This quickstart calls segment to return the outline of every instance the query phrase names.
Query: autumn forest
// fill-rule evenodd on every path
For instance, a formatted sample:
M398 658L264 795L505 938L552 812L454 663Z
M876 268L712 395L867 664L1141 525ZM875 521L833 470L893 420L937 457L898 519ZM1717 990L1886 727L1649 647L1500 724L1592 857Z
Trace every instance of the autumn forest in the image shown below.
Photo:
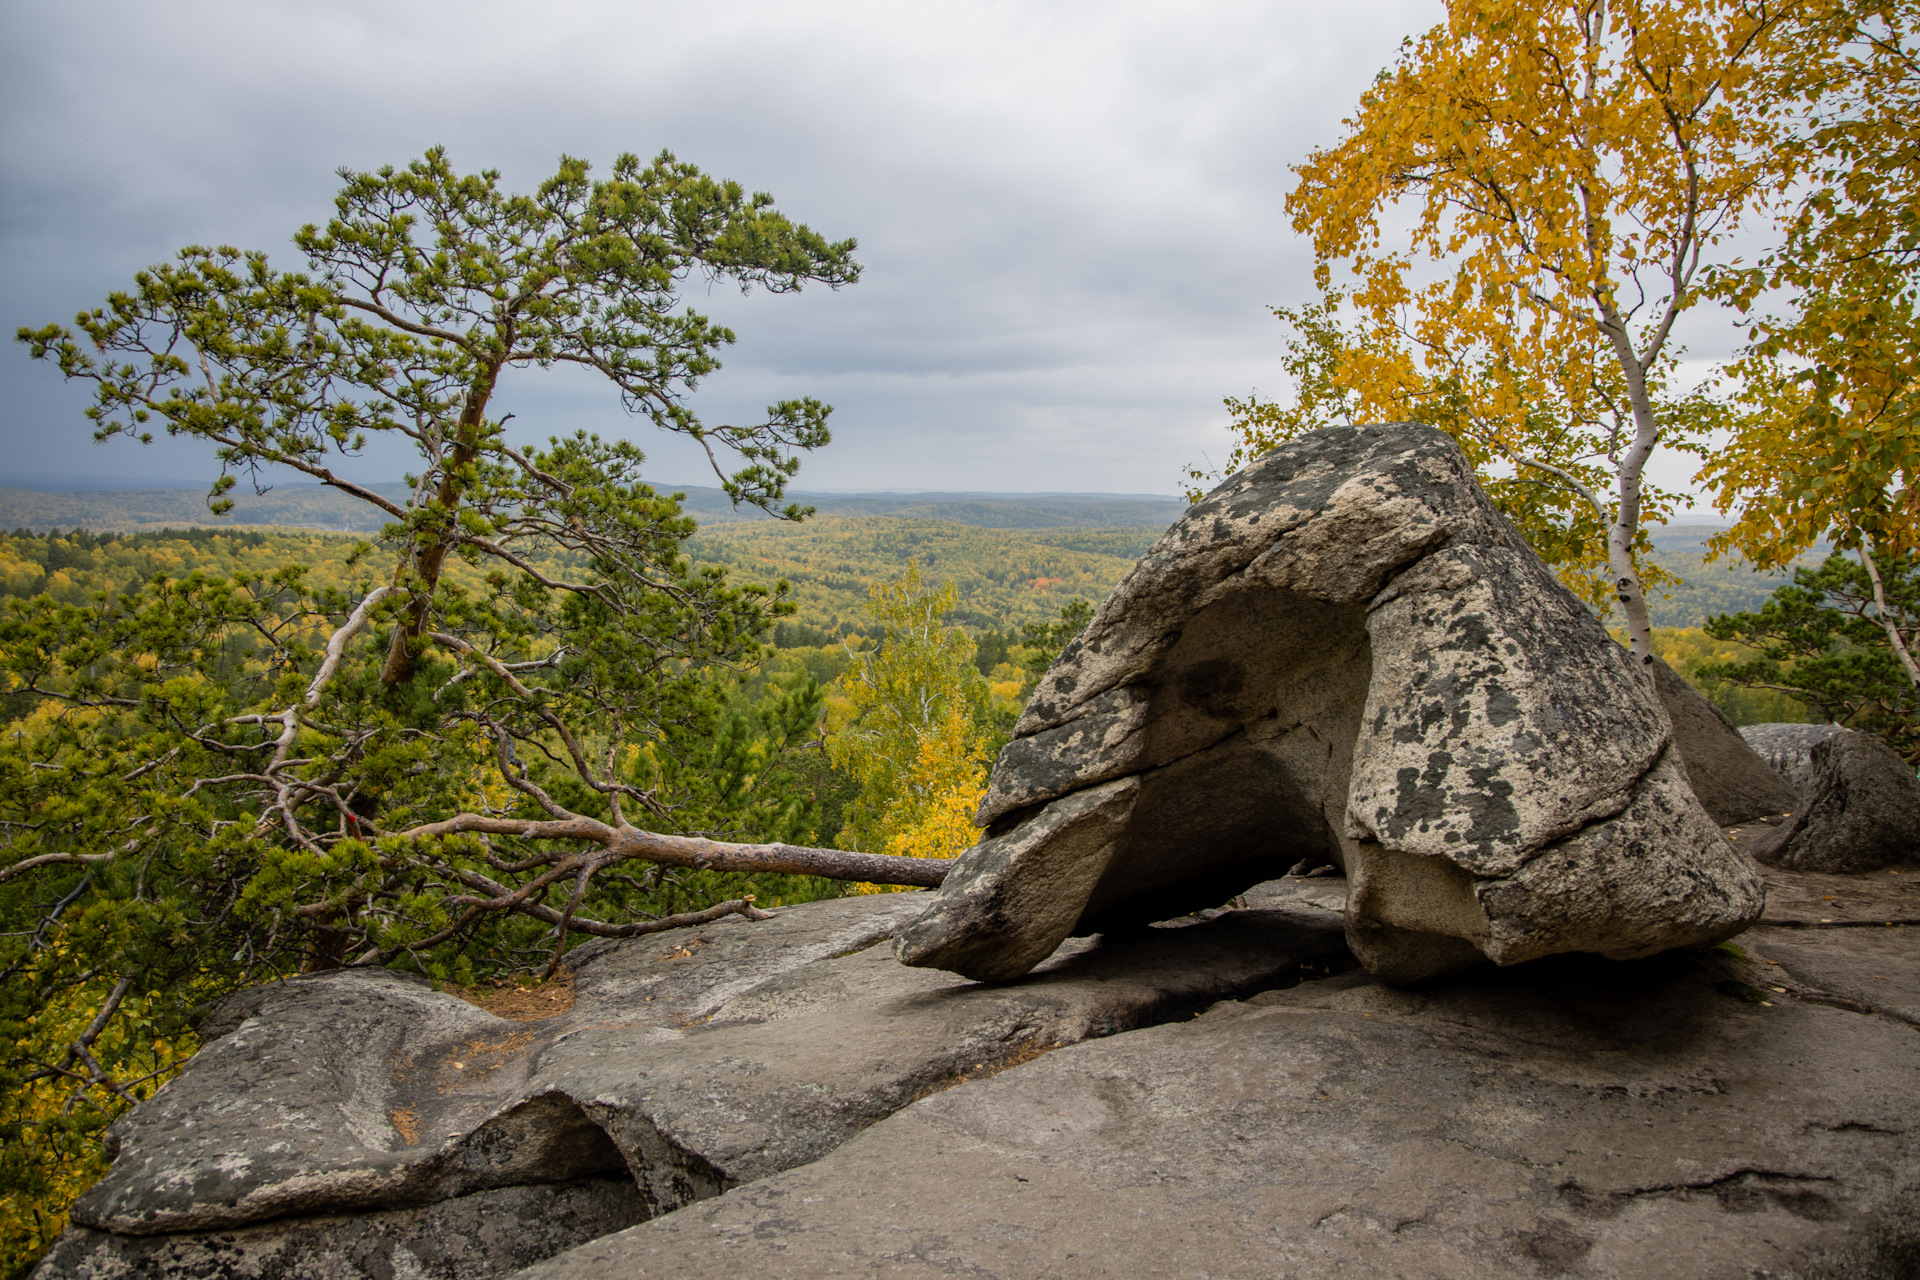
M90 396L86 419L56 427L123 442L198 441L215 477L205 496L0 494L0 846L0 1271L23 1277L106 1162L104 1128L178 1072L212 1003L243 986L322 969L384 965L469 994L558 979L574 946L830 896L930 888L970 843L989 768L1035 684L1181 506L986 495L817 511L797 487L805 457L831 445L831 405L798 395L741 424L705 421L692 394L736 336L694 307L700 284L775 296L859 287L860 246L672 153L559 162L524 192L435 148L407 162L341 174L337 197L293 234L294 255L193 244L61 322L22 327L18 355ZM1453 436L1493 500L1557 574L1640 659L1664 658L1738 723L1835 719L1874 734L1920 764L1920 493L1911 476L1920 441L1920 2L1450 0L1300 165L1273 226L1312 252L1311 302L1274 308L1275 396L1218 388L1232 455L1165 480L1197 496L1265 450L1326 425L1414 420ZM499 408L502 376L591 377L608 410L606 431L540 436ZM680 495L648 470L644 437L673 435L713 461L709 488ZM410 458L405 479L362 485L343 466L375 442ZM1678 457L1696 489L1663 488L1650 461ZM1691 359L1680 336L1706 333L1727 360Z

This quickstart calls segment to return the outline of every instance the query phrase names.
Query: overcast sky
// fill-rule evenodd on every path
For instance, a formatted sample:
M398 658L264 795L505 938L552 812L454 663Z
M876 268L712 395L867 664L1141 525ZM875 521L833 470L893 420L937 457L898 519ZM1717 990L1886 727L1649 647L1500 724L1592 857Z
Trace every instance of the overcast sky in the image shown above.
M835 405L833 445L806 458L798 484L811 489L1177 491L1186 464L1220 459L1228 448L1222 395L1284 391L1276 364L1281 330L1265 308L1310 296L1309 254L1281 213L1291 164L1334 137L1361 90L1407 36L1439 20L1438 3L965 3L378 3L71 0L55 5L8 0L0 63L5 116L0 295L6 328L66 319L186 242L237 243L299 267L289 233L328 214L337 168L402 163L441 142L461 169L499 168L512 189L534 186L563 151L606 167L619 152L669 149L713 173L774 194L783 210L831 237L857 236L865 275L856 286L783 297L700 291L694 302L740 334L696 402L707 421L746 419L775 399L812 394ZM185 443L92 445L80 414L87 397L15 346L0 362L0 471L201 478L214 471L204 451ZM705 465L585 379L529 370L503 388L522 437L588 428L636 439L659 482L702 483ZM350 470L363 479L396 478L406 459L374 452Z

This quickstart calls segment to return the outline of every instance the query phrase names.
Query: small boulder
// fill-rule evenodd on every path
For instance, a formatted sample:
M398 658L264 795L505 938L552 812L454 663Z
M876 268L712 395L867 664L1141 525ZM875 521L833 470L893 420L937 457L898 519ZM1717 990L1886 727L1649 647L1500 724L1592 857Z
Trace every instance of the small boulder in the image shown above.
M996 980L1015 976L1069 935L1130 928L1216 905L1301 861L1340 865L1352 884L1345 925L1353 951L1375 975L1411 982L1490 958L1504 965L1570 949L1626 958L1733 935L1761 912L1761 883L1688 787L1667 714L1649 681L1486 499L1456 443L1433 428L1400 424L1312 431L1236 474L1169 528L1042 680L995 765L978 818L988 835L962 857L924 915L899 934L894 951L906 963Z
M1738 730L1743 740L1795 789L1797 802L1781 812L1799 808L1798 800L1810 794L1815 786L1811 757L1812 747L1843 730L1843 726L1829 723L1767 723L1742 727Z
M1865 872L1920 859L1920 781L1903 758L1875 737L1835 725L1774 724L1748 727L1742 734L1798 786L1800 802L1790 821L1780 827L1777 836L1754 847L1754 856L1767 863L1794 870L1835 873Z
M1656 658L1652 666L1657 691L1673 725L1674 741L1695 794L1714 821L1724 827L1794 810L1799 802L1795 787L1749 744L1726 716L1664 661Z

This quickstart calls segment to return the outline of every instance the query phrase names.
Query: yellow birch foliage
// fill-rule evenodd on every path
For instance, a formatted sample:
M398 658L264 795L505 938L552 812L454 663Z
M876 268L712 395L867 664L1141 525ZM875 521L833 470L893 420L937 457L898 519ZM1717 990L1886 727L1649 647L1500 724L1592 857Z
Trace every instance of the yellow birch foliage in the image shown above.
M1749 303L1760 280L1732 256L1728 238L1782 186L1793 162L1778 146L1783 108L1761 71L1788 48L1794 4L1758 0L1448 0L1446 22L1407 42L1398 61L1366 91L1340 142L1309 156L1286 203L1295 227L1314 241L1320 308L1282 314L1302 333L1295 358L1319 369L1320 385L1306 387L1308 413L1235 401L1242 432L1284 436L1334 418L1425 421L1452 432L1539 548L1569 576L1619 599L1638 651L1651 642L1634 552L1644 515L1659 518L1673 498L1646 488L1642 470L1656 443L1697 451L1718 417L1711 400L1669 394L1676 318L1709 295ZM1335 265L1351 274L1336 288Z
M901 790L881 824L890 834L883 852L896 856L947 858L972 845L980 835L972 820L985 789L987 765L982 740L962 708L952 708L933 731L922 738Z
M1784 295L1783 313L1763 319L1738 369L1750 412L1703 472L1722 511L1737 511L1741 519L1717 543L1762 566L1783 565L1826 536L1857 548L1863 534L1888 554L1920 549L1920 287L1920 0L1892 0L1844 7L1811 32L1801 57L1778 68L1779 94L1812 102L1806 126L1793 145L1803 154L1802 185L1781 247L1767 259L1768 283Z
M983 727L988 690L973 662L974 644L960 629L942 622L957 600L952 584L929 588L915 560L899 578L871 586L868 613L885 628L880 646L857 654L848 671L836 683L828 702L825 743L829 759L853 777L860 787L838 839L845 848L923 857L953 857L978 838L970 818L986 788L987 732Z

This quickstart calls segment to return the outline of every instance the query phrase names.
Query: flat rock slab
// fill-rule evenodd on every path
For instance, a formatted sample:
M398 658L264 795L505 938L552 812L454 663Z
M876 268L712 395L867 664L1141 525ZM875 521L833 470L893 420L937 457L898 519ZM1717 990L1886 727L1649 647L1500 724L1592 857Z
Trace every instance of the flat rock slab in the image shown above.
M726 921L577 951L573 1007L562 1016L528 1024L501 1019L417 979L382 970L337 971L246 991L215 1015L211 1039L177 1080L116 1124L108 1136L118 1149L109 1173L73 1207L74 1222L132 1235L238 1226L288 1214L431 1203L495 1186L557 1181L621 1170L624 1156L568 1095L538 1077L558 1050L591 1063L603 1038L649 1038L663 1057L731 999L791 973L859 954L892 934L911 894L793 908L763 922Z
M391 972L344 972L261 989L227 1012L233 1031L204 1048L181 1077L114 1127L120 1151L107 1176L74 1207L76 1249L96 1276L390 1277L398 1250L419 1251L383 1214L487 1193L622 1175L636 1188L626 1224L813 1160L917 1098L1025 1061L1054 1047L1190 1014L1216 1002L1350 966L1337 913L1301 904L1234 912L1183 927L1071 942L1019 983L989 986L898 965L879 943L919 910L915 894L892 894L791 907L764 921L730 920L575 952L575 1002L566 1014L536 1022L510 1022ZM225 1271L148 1261L199 1256L253 1223L275 1228L247 1239L279 1258L306 1256L281 1238L304 1219L359 1212L366 1239L348 1249L349 1228L326 1227L334 1271L269 1264L246 1252Z
M1247 907L1262 909L1317 910L1343 916L1348 895L1348 883L1345 877L1336 875L1287 876L1252 887L1240 899Z
M1767 986L1778 992L1783 982L1796 998L1820 1001L1900 1020L1920 1029L1920 936L1913 926L1811 931L1760 926L1739 937L1736 944L1755 960L1777 970L1781 977Z
M1223 1005L1196 1019L1064 1048L1016 1070L922 1100L817 1161L577 1249L522 1273L525 1280L877 1277L1423 1277L1673 1277L1885 1277L1920 1273L1920 1032L1901 1021L1775 990L1791 964L1841 963L1824 944L1867 931L1784 930L1809 951L1774 965L1721 948L1620 963L1566 956L1511 970L1484 968L1414 989L1393 989L1359 972ZM1920 934L1893 929L1911 958Z
M1764 867L1763 872L1767 890L1767 904L1759 924L1793 928L1827 926L1867 928L1920 924L1920 869L1884 869L1871 873L1845 874L1794 871L1778 867Z

